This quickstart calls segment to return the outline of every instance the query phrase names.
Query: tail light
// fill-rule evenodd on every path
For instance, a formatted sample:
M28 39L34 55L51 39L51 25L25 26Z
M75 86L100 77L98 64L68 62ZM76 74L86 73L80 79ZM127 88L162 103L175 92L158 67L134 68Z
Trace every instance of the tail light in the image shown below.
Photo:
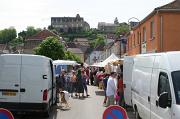
M47 101L48 95L48 90L46 88L43 92L43 101Z

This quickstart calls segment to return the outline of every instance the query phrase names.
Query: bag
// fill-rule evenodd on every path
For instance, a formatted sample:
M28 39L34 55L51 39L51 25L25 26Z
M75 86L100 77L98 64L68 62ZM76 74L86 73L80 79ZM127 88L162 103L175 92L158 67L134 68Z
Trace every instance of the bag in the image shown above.
M115 100L120 100L120 95L119 97L118 92L116 92L115 96Z

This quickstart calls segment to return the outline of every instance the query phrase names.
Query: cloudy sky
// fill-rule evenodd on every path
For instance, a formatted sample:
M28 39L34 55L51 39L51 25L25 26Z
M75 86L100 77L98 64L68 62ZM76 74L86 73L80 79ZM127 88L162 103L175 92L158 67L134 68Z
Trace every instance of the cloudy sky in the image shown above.
M134 17L139 18L137 19L141 20L151 12L152 12L155 7L161 6L170 2L174 0L0 0L0 29L9 28L7 27L13 26L19 31L23 30L28 26L35 26L36 28L40 27L41 28L46 27L51 24L50 23L50 18L52 17L75 16L78 12L90 25L90 26L94 28L97 27L98 22L113 22L116 16L117 18L118 16L119 22L127 22L129 18Z

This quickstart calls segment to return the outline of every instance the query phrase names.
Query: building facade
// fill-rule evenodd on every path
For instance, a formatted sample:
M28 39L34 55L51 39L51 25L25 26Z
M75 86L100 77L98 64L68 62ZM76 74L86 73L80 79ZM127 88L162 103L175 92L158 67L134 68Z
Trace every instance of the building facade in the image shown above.
M98 30L105 33L115 33L116 29L118 26L118 24L111 23L99 22L98 25Z
M128 55L132 55L144 53L161 52L172 51L176 51L180 50L180 4L180 0L175 0L175 1L160 7L154 9L154 11L141 21L137 26L133 28L127 36L127 53Z
M53 36L53 37L57 37L61 43L62 41L62 39L58 36L52 32L46 29L43 30L39 32L33 36L30 37L26 39L24 44L23 53L28 54L33 54L33 49L37 47L40 43L48 37Z
M86 31L90 29L90 25L85 21L83 20L85 19L79 16L81 15L77 14L76 17L51 17L51 26L57 30L59 32L66 32L70 33L77 32Z

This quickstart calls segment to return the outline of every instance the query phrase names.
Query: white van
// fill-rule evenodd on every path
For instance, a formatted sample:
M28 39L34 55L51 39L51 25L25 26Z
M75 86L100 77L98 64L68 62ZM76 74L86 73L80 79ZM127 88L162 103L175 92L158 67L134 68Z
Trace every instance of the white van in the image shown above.
M124 90L124 94L125 104L128 106L132 106L132 96L131 89L132 77L132 73L134 62L134 60L132 56L126 56L128 57L124 57L123 66L123 80Z
M134 108L136 116L137 119L139 118L146 119L180 119L180 52L168 52L164 53L146 54L134 56L134 63L132 73L132 84L131 88L132 98L132 104Z
M8 109L12 111L29 111L44 112L48 117L49 115L49 111L53 104L55 104L56 100L56 83L54 75L54 70L51 59L43 56L31 55L19 54L21 55L6 54L4 55L0 55L0 108L4 108Z

